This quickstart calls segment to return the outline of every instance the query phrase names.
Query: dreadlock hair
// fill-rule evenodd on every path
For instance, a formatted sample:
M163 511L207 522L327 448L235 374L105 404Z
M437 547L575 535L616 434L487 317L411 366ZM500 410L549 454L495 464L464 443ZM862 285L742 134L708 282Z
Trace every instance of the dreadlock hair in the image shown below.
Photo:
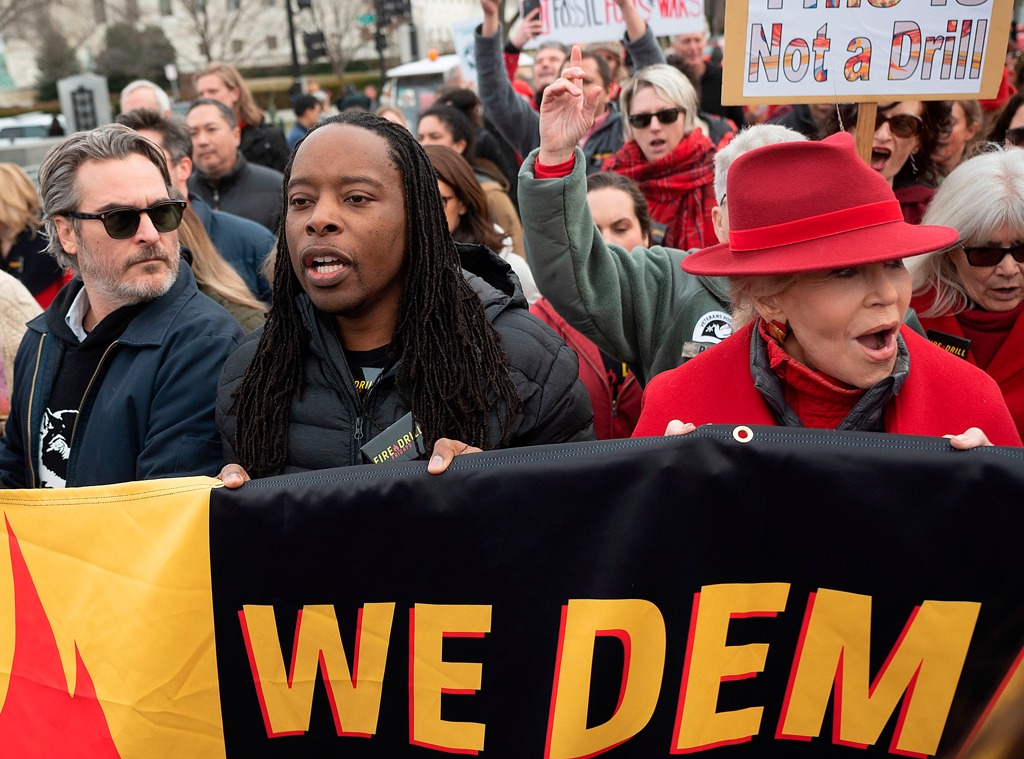
M368 112L346 112L319 123L309 133L343 124L369 131L387 142L389 158L402 177L405 207L408 271L391 346L392 356L398 360L396 389L422 429L428 450L444 435L485 449L488 445L488 416L496 409L501 429L495 448L509 445L513 421L522 413L522 400L511 377L507 357L477 295L462 274L459 254L447 228L434 169L409 130ZM292 266L285 233L278 239L271 310L255 353L234 394L237 418L235 449L241 464L253 478L279 473L286 460L291 401L301 389L308 338L294 299L303 292ZM295 157L301 153L301 141L284 169L284 187L288 186ZM287 228L287 192L282 202L282 229Z

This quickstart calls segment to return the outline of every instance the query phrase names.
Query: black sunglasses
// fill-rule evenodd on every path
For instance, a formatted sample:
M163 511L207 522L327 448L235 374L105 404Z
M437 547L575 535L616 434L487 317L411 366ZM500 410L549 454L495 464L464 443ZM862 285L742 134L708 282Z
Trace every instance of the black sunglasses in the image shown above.
M919 135L924 125L920 117L909 114L898 114L891 116L885 116L878 110L875 120L875 132L884 124L888 123L890 131L894 136L902 138L909 138ZM848 128L855 124L858 116L858 106L853 106L845 109L844 120L849 122Z
M141 214L146 213L159 233L166 233L177 229L180 225L187 202L183 200L167 200L159 202L148 208L138 209L129 207L112 209L98 214L75 212L66 212L59 215L74 219L87 220L101 220L108 235L114 239L127 239L136 234L141 221Z
M956 243L964 250L969 265L976 267L992 267L1000 264L1007 254L1011 255L1016 263L1024 263L1024 243L1018 243L1008 248L986 246L968 247L960 243Z
M1016 127L1018 128L1007 129L1005 136L1005 141L1011 145L1018 146L1024 146L1024 127Z
M649 128L652 118L657 118L660 124L671 124L675 122L681 114L685 114L685 109L679 107L660 111L654 113L634 114L629 116L628 120L631 126L635 128L642 129Z

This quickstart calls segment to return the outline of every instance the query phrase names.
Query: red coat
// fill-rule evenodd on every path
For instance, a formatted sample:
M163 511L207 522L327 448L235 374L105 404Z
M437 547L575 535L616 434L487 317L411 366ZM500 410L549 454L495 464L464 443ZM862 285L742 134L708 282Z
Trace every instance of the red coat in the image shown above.
M900 331L910 354L910 372L900 391L885 410L884 427L886 432L928 436L958 434L973 426L981 429L995 445L1022 446L1022 442L997 385L986 373L930 343L904 325ZM750 345L753 321L728 339L700 354L678 368L658 375L649 383L644 394L642 414L633 436L662 436L668 423L674 419L699 425L714 424L775 425L775 420L761 393L754 387L750 371Z
M532 314L550 326L579 356L579 375L589 394L594 412L594 425L596 437L600 440L631 437L640 414L642 390L634 374L630 373L620 388L617 399L613 401L611 387L608 381L602 355L594 343L568 324L545 298L540 298L530 309Z
M1024 433L1024 318L1018 318L1003 344L985 371L998 385L1019 432ZM949 315L940 317L924 318L919 315L920 321L927 331L931 329L961 338L966 337L955 315ZM969 350L965 360L972 365L977 365L974 357Z

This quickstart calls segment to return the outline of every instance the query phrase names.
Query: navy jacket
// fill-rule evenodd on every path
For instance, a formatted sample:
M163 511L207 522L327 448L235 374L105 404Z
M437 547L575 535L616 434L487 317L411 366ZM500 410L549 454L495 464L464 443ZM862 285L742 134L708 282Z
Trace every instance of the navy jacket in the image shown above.
M67 486L89 486L164 477L217 474L221 466L221 447L215 424L214 409L217 381L223 362L244 335L237 321L224 309L199 292L191 270L183 261L176 282L167 294L152 301L137 314L101 361L107 369L100 384L89 390L72 434ZM48 311L30 322L16 357L11 411L0 446L0 483L6 487L38 487L40 427L67 331L65 324L53 329L54 320L62 321L83 283L76 278L63 289Z
M191 194L188 201L203 225L214 246L221 255L241 276L252 293L257 299L269 304L271 297L271 287L261 271L262 264L274 251L276 240L275 235L258 223L234 214L215 210L201 198Z

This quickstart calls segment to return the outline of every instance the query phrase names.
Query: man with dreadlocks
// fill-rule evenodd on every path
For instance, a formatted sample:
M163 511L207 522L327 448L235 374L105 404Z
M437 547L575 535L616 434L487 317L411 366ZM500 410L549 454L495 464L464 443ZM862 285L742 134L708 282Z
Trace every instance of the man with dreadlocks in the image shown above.
M319 124L300 142L285 172L285 199L275 267L272 307L264 327L250 335L228 359L221 379L217 411L228 463L220 477L231 488L249 478L364 463L361 448L397 422L422 429L424 452L433 450L429 470L442 471L454 455L471 450L592 439L592 413L573 352L527 312L526 302L506 263L482 246L457 245L450 237L435 174L424 152L408 130L368 113L348 112Z

